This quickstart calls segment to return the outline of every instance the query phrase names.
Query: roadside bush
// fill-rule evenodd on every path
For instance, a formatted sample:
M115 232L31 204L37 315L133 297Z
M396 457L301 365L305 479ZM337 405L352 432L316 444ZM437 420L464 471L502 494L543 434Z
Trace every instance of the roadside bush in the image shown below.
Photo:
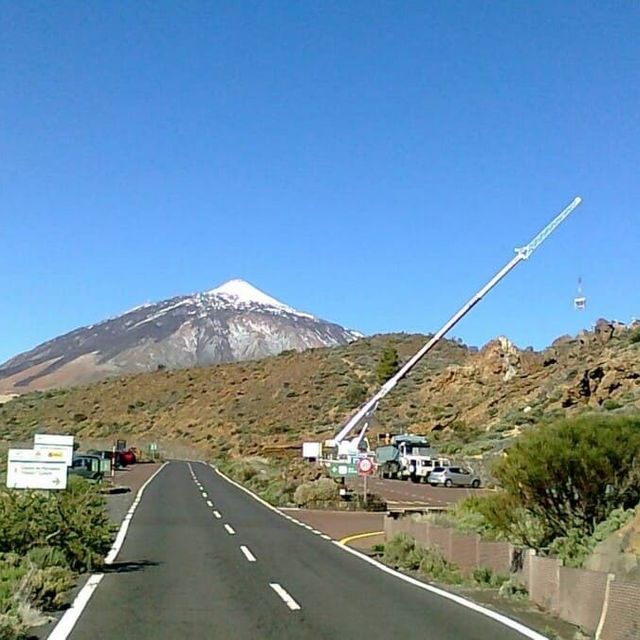
M432 579L450 584L462 584L463 579L458 569L444 558L439 550L434 547L423 547L416 544L413 538L405 534L398 534L384 545L383 558L384 562L396 568L411 571L419 571Z
M339 501L339 488L336 482L329 478L320 478L320 479L300 485L296 489L293 497L294 501L297 506L310 508L313 507L324 507L334 505Z
M104 557L110 548L112 540L112 529L105 506L104 497L99 494L95 486L79 478L70 478L67 490L50 494L31 492L0 492L0 553L11 551L24 556L34 549L44 547L49 550L38 552L50 556L58 565L62 565L62 556L66 566L73 571L90 571L102 564Z
M375 493L367 492L367 500L365 504L363 493L357 493L353 503L357 509L372 512L379 512L387 510L387 501L380 495Z
M614 510L633 508L640 500L640 416L615 416L600 414L588 414L572 419L566 419L528 431L512 446L493 468L493 474L507 493L492 497L494 501L483 501L481 511L492 525L510 539L516 533L523 534L523 526L517 522L523 518L529 528L533 527L523 542L538 549L547 547L557 538L574 535L591 536L599 523L607 519Z
M275 506L290 506L293 502L293 495L298 483L281 468L264 458L256 457L240 460L217 461L217 465L222 472L244 485L263 499Z
M25 615L29 624L33 624L40 609L49 610L61 606L66 592L73 586L76 572L89 571L101 565L111 545L112 533L103 496L98 493L95 486L79 478L70 478L67 490L51 493L24 491L0 491L0 636L3 640L23 638L26 628Z
M509 579L500 586L499 591L499 595L505 598L516 600L524 600L528 598L528 590L524 585L512 579Z
M69 569L57 566L44 568L38 568L30 566L20 584L17 594L19 601L44 610L51 610L63 605L65 592L73 587L75 580L75 576ZM24 564L29 564L27 560Z
M603 541L626 524L633 518L635 511L631 510L615 509L606 520L598 524L591 536L585 537L580 530L573 529L565 536L557 538L549 545L548 553L562 560L564 565L570 567L581 567L585 561L593 552L598 543Z
M491 588L499 588L510 579L509 576L502 575L494 573L492 570L486 567L475 567L472 573L472 580L479 586L483 586Z
M16 613L0 613L0 637L3 640L19 640L25 636L26 628L21 619Z

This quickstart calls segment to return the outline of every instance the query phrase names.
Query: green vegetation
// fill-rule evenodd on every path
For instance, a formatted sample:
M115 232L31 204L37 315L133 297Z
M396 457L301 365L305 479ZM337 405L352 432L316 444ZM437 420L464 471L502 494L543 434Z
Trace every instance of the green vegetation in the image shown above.
M509 581L509 577L494 573L490 568L478 567L465 576L459 568L445 559L441 551L435 546L425 547L417 544L412 537L402 533L395 536L384 545L377 545L375 549L376 553L381 554L384 562L394 568L409 571L415 571L432 580L451 585L464 585L487 588L500 588Z
M635 514L634 510L614 509L606 520L600 522L590 536L586 536L578 529L572 529L567 535L555 539L549 546L548 553L553 556L560 558L565 566L574 567L581 567L594 550L597 545L629 522Z
M640 327L638 327L632 331L629 337L629 339L630 343L635 344L636 344L640 343Z
M78 478L71 478L67 490L53 493L22 491L0 491L0 638L20 638L25 631L26 619L33 619L36 610L51 610L62 605L64 593L72 587L77 573L93 570L101 565L111 545L113 531L106 512L104 499L90 483Z
M640 416L624 415L585 414L572 419L566 419L525 432L494 466L493 472L503 491L487 497L466 499L446 515L447 523L464 532L476 532L489 539L503 539L561 557L569 566L579 566L598 543L629 520L640 500Z
M294 502L294 494L300 482L293 480L285 465L260 457L251 457L243 459L233 459L220 462L217 465L221 471L233 479L242 484L266 501L275 506L292 506Z
M521 510L539 522L541 537L537 546L544 546L576 529L586 536L591 535L598 524L606 519L614 509L635 507L640 501L640 416L608 416L593 414L565 420L527 432L508 450L508 454L496 464L493 470L495 477L504 489L513 514Z
M340 498L338 485L332 478L320 478L311 482L305 483L297 487L294 494L293 499L296 505L300 507L311 508L325 508L336 505Z
M345 393L345 397L346 401L350 407L356 407L363 403L367 396L367 388L360 383L351 383L347 388Z
M446 561L439 550L434 547L423 547L416 544L413 538L405 534L398 534L388 541L384 546L383 561L397 569L412 571L417 571L434 580L450 584L460 584L464 581L461 573L455 566Z
M376 368L376 377L379 384L383 384L385 382L398 371L399 366L398 353L397 349L392 346L387 346L382 353L381 357Z

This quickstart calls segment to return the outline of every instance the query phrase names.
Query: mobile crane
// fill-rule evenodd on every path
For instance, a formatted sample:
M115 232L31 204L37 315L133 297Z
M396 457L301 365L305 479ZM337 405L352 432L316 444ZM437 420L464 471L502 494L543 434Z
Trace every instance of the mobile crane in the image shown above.
M528 259L535 251L582 202L581 197L575 197L553 220L526 245L515 249L515 256L499 271L466 303L452 316L424 346L391 377L382 385L380 389L355 412L333 438L326 441L324 447L331 450L328 460L350 462L370 452L366 434L370 419L379 403L456 324L520 263ZM349 440L348 437L362 422L363 424L355 438Z

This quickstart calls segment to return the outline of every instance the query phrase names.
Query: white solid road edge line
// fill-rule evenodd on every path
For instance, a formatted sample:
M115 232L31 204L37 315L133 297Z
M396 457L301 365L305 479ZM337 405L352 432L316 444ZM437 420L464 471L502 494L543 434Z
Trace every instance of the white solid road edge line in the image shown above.
M71 606L64 614L52 632L48 637L48 640L65 640L71 632L75 625L83 610L89 601L95 590L104 576L104 574L95 574L90 576L83 588L79 592Z
M162 470L168 463L165 462L140 488L132 505L126 515L122 523L112 547L105 559L105 564L112 564L117 556L124 542L133 515L141 499L143 492L149 484Z
M402 574L351 548L336 541L332 541L337 547L361 559L382 571L426 591L433 593L494 620L532 640L549 640L545 636L506 616L493 611L464 598ZM287 518L286 514L264 500L248 489L227 476L212 464L208 465L219 475L228 482L246 493L269 509L282 517Z
M65 640L69 636L92 595L104 576L104 574L92 574L74 600L71 606L65 613L46 640ZM132 518L144 491L148 485L169 462L165 462L142 486L137 493L132 505L124 518L113 545L105 560L105 564L112 564L116 557L123 543Z
M229 524L224 524L224 527L227 532L231 535L235 535L236 532L235 531Z
M301 607L282 586L276 583L269 583L269 585L287 605L289 609L293 611L302 609Z
M337 541L331 541L337 547L361 559L382 571L391 575L419 588L436 594L492 619L520 633L531 640L548 640L547 636L543 635L508 617L488 609L471 601L398 572L366 555L359 552L352 548Z
M242 552L246 558L249 562L256 562L256 558L252 553L247 546L241 544L240 548Z

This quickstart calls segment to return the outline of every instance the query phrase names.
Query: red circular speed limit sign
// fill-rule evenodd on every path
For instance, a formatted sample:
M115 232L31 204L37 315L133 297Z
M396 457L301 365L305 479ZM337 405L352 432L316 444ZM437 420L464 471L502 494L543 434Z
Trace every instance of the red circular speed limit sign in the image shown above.
M368 475L372 473L374 468L373 462L368 458L360 458L357 463L357 467L359 474L364 475Z

